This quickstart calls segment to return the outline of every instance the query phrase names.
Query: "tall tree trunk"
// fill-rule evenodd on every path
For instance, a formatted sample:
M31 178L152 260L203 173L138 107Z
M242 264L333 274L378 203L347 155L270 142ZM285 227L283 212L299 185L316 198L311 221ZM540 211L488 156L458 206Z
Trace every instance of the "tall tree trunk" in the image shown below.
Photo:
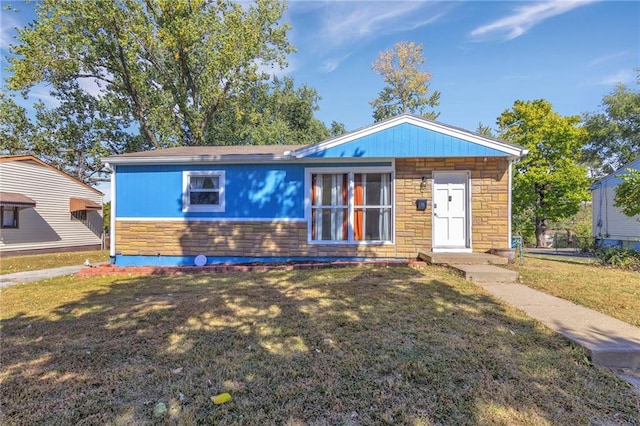
M546 242L546 238L545 234L546 228L546 220L543 218L536 217L535 220L536 248L547 248Z

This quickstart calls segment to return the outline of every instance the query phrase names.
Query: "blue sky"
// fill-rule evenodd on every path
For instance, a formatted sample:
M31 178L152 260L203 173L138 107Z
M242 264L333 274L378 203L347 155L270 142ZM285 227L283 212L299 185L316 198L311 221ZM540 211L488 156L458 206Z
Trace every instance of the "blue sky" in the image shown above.
M431 88L442 92L439 121L475 131L479 121L494 128L496 117L516 100L548 99L561 114L568 115L597 110L603 95L614 89L616 82L635 86L633 68L640 66L640 2L627 2L581 0L577 1L510 2L460 1L452 2L420 1L396 2L369 1L290 1L284 20L293 26L288 37L298 51L289 57L289 66L283 73L316 89L322 98L317 116L327 124L334 120L343 122L350 131L373 122L369 101L375 98L385 84L370 68L380 51L390 49L398 41L413 41L423 44L427 68L432 74ZM1 1L3 6L9 3L19 8L19 13L2 12L0 45L4 73L8 43L12 42L13 28L31 21L35 17L29 6L16 2ZM36 87L32 97L47 101L48 93L46 87Z
M389 49L398 41L413 41L423 44L427 66L432 75L431 88L442 92L439 121L473 130L479 122L494 126L497 116L517 100L548 99L563 116L597 110L603 96L614 88L616 83L635 85L633 68L640 66L640 2L587 1L527 2L426 2L422 1L404 2L298 2L290 3L286 18L292 24L291 41L299 50L291 58L288 72L299 83L306 83L317 89L322 98L317 116L327 123L336 120L344 122L349 130L371 124L372 110L368 102L376 97L385 83L370 68L380 51Z

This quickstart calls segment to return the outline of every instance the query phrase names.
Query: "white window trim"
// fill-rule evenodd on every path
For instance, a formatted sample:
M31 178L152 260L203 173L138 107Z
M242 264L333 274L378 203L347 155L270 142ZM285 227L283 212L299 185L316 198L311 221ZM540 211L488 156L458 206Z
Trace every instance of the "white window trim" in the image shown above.
M225 171L219 170L209 171L211 170L199 170L197 171L183 171L183 181L182 204L182 212L225 212ZM192 176L217 176L219 179L219 184L220 188L219 193L219 205L190 205L189 190L188 186L189 184L189 178Z
M390 166L348 167L321 167L305 168L305 190L304 209L305 219L307 222L307 243L313 245L395 245L396 218L395 177L395 162ZM391 185L392 229L390 241L359 241L353 239L354 233L354 180L353 175L362 173L390 173L391 177ZM312 187L312 174L338 174L340 173L348 174L348 239L336 241L330 240L312 240L311 200L310 195Z

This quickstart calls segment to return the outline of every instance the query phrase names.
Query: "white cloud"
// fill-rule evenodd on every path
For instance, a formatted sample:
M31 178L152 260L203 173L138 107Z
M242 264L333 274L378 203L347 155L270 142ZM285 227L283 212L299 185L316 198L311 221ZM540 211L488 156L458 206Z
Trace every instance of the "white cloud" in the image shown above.
M326 59L323 62L323 69L326 73L330 73L334 71L346 60L351 56L351 52L339 57L335 57Z
M346 44L351 44L364 39L412 30L431 24L441 18L446 13L434 10L439 3L419 2L351 2L327 3L322 16L321 27L318 35L322 38L323 42L335 47Z
M14 19L14 17L10 11L3 10L1 14L0 37L0 50L8 51L10 44L15 43L14 37L17 33L16 28L20 27L18 20Z
M626 51L620 51L618 52L610 53L599 56L593 59L586 64L586 67L591 68L611 61L625 56L630 52Z
M471 38L477 40L489 38L497 38L505 40L510 40L518 37L524 34L536 25L547 19L557 16L570 11L574 9L594 2L596 0L553 0L516 7L511 15L499 19L495 21L477 28L470 33Z
M633 71L629 69L625 69L617 72L604 77L600 82L600 84L605 85L609 85L626 84L634 82L635 78Z
M300 60L315 62L321 72L330 73L339 68L352 54L356 54L363 45L381 37L411 31L435 23L460 4L449 2L403 1L395 2L370 0L366 2L362 1L315 1L311 2L293 1L284 19L304 22L304 31L294 26L291 35L292 43L299 48ZM311 56L303 52L314 52Z

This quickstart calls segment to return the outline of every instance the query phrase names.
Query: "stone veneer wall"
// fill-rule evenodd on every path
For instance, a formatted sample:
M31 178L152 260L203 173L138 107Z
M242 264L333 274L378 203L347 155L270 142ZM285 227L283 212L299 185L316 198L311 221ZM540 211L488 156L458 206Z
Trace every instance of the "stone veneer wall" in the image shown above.
M398 249L398 257L409 258L414 257L419 248L430 250L432 246L431 216L432 212L432 171L469 171L471 175L472 209L472 247L474 252L485 252L492 248L504 248L509 246L508 237L508 160L504 158L487 157L486 162L484 157L450 158L442 159L432 158L396 159L396 245ZM422 212L416 211L415 202L419 198L429 199L427 210ZM428 177L428 182L425 192L420 192L420 184L422 177Z
M307 244L307 222L165 221L116 221L116 253L124 255L138 255L191 256L203 253L208 256L233 257L363 257L415 258L418 250L431 248L431 171L466 170L471 171L473 248L477 252L484 252L491 248L508 247L507 235L508 217L508 160L499 158L449 158L396 159L395 195L396 199L395 224L396 245ZM417 198L429 198L429 205L426 211L416 211L415 202ZM420 192L420 183L423 176L430 179L425 192Z

